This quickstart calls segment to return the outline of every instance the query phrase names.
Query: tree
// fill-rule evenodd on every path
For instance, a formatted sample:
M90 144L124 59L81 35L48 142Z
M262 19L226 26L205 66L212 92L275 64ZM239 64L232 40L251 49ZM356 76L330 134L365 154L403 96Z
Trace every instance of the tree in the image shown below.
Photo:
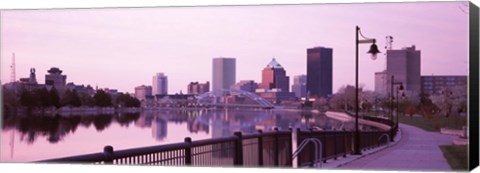
M10 116L15 114L16 113L16 109L19 105L20 107L19 97L18 99L17 93L15 93L13 89L3 86L2 89L2 96L3 110L3 115L6 115L2 118L5 118L10 117Z
M115 105L118 105L124 107L140 107L141 104L139 100L133 97L132 97L128 94L126 94L120 93L115 100Z
M386 100L385 96L379 93L373 91L367 90L366 90L361 93L361 98L362 100L360 104L362 109L368 112L372 110L373 108L373 111L378 111L380 106L381 108L382 106L382 101ZM386 108L388 108L387 106Z
M48 90L44 87L43 88L36 90L36 94L37 94L40 100L40 103L41 107L48 107L52 106L52 99Z
M71 90L69 89L67 89L61 98L60 102L63 108L63 106L68 106L70 105L71 95Z
M60 97L58 93L58 90L54 87L53 86L50 90L49 95L50 93L50 96L51 104L57 108L60 108L61 106L60 101Z
M330 100L330 106L335 109L352 110L356 109L355 108L355 87L350 85L346 85L348 86L342 86L337 93L334 94ZM359 91L359 98L361 95L362 89L360 86Z
M73 106L79 107L82 106L82 103L80 98L76 90L73 90L71 94L72 94L71 96L71 100L70 104Z
M79 94L79 98L83 106L95 106L95 101L93 97L92 97L87 93L79 93L78 96Z
M316 99L314 103L313 104L314 108L316 108L322 110L328 110L328 103L327 99L326 99L322 97L321 97L317 99Z
M406 111L409 116L410 114L410 117L413 117L414 113L415 115L416 110L414 105L409 105L407 106L406 107Z
M455 112L459 114L463 112L467 112L467 87L465 86L455 86L450 89L452 93L451 97L452 101L453 108Z
M112 106L112 100L110 94L109 94L102 90L97 90L94 96L95 105L98 106L103 107L107 107Z
M464 86L455 86L451 87L447 87L442 89L439 93L433 94L430 98L434 104L440 108L447 118L451 115L452 111L456 112L457 113L463 112L465 110L466 111L467 100L467 96L466 87Z
M20 102L23 106L27 107L29 111L33 108L38 106L39 101L35 95L35 93L31 92L27 89L24 87L22 87L20 93Z
M445 117L447 117L448 118L450 114L452 108L452 104L450 99L449 98L448 94L437 94L430 96L431 100L432 100L433 104L437 105L445 115Z
M63 106L72 106L77 107L82 106L82 103L78 94L76 91L77 90L70 91L72 90L67 90L64 95L61 102Z
M14 90L4 86L3 85L2 89L3 105L7 104L13 107L16 107L20 105L19 98L17 97L17 93L14 92Z
M361 102L361 109L366 112L370 112L371 108L373 107L372 103L371 103L367 100L363 100L365 101Z

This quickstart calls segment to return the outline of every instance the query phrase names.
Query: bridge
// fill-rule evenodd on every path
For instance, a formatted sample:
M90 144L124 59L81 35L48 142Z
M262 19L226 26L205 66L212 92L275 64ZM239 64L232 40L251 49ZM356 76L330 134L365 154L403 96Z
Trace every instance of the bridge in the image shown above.
M197 96L196 98L199 105L210 107L234 108L258 108L271 109L275 107L275 105L261 97L253 93L247 91L230 89L220 89L218 90L214 90Z

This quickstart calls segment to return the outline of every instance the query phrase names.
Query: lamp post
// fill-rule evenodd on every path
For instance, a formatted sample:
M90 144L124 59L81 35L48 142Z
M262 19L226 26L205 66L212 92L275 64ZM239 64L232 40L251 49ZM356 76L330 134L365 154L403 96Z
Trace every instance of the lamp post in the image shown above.
M396 93L397 97L397 111L396 122L396 126L398 129L399 120L398 105L399 103L398 98L399 90L402 91L403 89L402 85L399 87L397 87L397 95ZM401 94L403 101L404 99L403 104L404 106L405 104L405 99L406 97L404 92L402 92L402 96Z
M390 121L393 122L393 102L394 96L393 89L394 85L401 85L397 88L397 92L396 99L397 97L396 104L396 122L395 127L398 128L398 90L404 91L403 83L401 82L395 82L394 76L392 74L391 79L391 88L390 107ZM392 133L390 138L393 143L394 140L393 135Z
M359 44L363 44L370 43L372 44L369 51L366 53L370 53L372 56L372 60L374 60L377 58L376 55L381 52L378 49L377 45L375 44L376 40L375 39L367 38L363 36L358 26L356 26L356 34L355 47L356 45L355 54L355 85L355 134L354 151L353 155L359 155L363 153L361 153L360 142L360 136L358 124L359 101L359 96L358 98L359 93L358 82L358 73L359 67L358 58L359 60L358 48ZM360 40L359 39L359 35L364 39Z

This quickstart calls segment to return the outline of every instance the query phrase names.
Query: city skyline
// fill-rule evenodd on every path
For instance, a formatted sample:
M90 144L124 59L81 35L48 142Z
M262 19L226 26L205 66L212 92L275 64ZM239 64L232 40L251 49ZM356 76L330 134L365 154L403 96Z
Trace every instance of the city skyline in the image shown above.
M321 46L333 48L333 93L342 85L354 85L354 29L357 24L366 37L376 38L382 54L373 62L366 53L368 46L360 46L360 84L364 84L370 91L374 89L374 73L384 69L385 59L384 38L388 35L394 36L393 49L415 45L422 53L422 68L421 75L468 75L468 22L460 9L462 2L419 2L412 3L378 4L352 4L286 5L197 7L157 8L89 9L67 10L22 10L2 12L1 21L1 78L2 84L10 82L10 69L12 53L16 53L16 78L28 77L30 68L37 68L37 81L44 83L44 74L52 67L60 67L68 77L67 82L117 89L121 92L133 93L135 86L151 84L151 74L161 71L169 76L168 93L188 92L186 86L192 81L211 81L212 57L236 57L236 81L247 80L261 81L261 71L271 58L276 58L284 67L289 77L306 73L306 48ZM310 22L316 19L323 19L318 22ZM119 19L126 22L118 23Z

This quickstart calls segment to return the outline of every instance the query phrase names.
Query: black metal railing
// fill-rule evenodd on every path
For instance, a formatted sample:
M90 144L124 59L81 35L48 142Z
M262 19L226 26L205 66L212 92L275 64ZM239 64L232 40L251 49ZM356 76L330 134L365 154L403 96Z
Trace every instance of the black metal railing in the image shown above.
M219 138L194 141L187 137L184 142L179 143L130 149L114 151L113 147L105 145L103 153L98 153L47 160L39 161L42 162L58 162L106 164L139 165L179 165L208 166L237 166L258 167L265 166L269 167L278 166L282 166L291 167L292 163L290 157L292 153L291 134L291 130L285 131L280 131L276 128L271 132L263 132L259 130L258 133L253 134L243 135L239 132L235 132L234 136Z
M322 144L322 156L321 161L325 162L330 159L337 159L337 157L344 157L348 154L353 153L353 131L315 131L311 129L309 131L305 131L298 129L297 132L297 144L304 140L308 138L316 138L320 140ZM297 161L299 167L308 166L313 166L315 157L314 148L314 143L309 143L305 148L299 155Z
M292 167L292 129L280 131L275 127L274 131L266 132L259 130L257 133L244 135L239 132L235 132L233 136L220 138L193 141L188 136L183 142L171 144L122 150L114 151L113 147L109 146L105 146L103 152L91 154L54 159L39 161L41 162L76 163L111 164L134 165L169 165L180 166L184 165L199 166L233 166L256 167ZM308 138L316 138L320 140L322 144L322 156L321 161L326 162L331 159L336 159L339 157L345 157L353 152L353 139L354 135L353 131L315 131L312 129L306 131L296 129L297 136L296 143L299 144L304 140ZM389 143L388 139L383 137L386 133L390 137L398 127L394 127L389 130L383 131L360 131L360 142L362 150L368 150ZM313 143L309 143L299 154L297 158L297 162L298 166L312 166L315 158L314 147ZM378 122L393 126L394 124L388 121L371 118L369 120Z

